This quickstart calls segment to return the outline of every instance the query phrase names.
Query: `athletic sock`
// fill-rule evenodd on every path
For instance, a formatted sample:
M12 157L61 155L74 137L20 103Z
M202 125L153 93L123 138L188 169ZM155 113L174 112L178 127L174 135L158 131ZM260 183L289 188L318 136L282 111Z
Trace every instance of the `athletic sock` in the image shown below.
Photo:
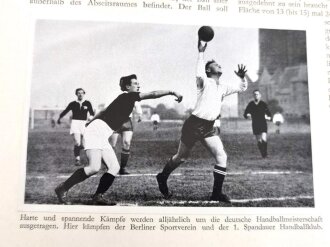
M213 173L214 177L214 181L212 197L219 196L222 192L222 188L225 177L227 173L226 172L226 168L215 165L214 168Z
M181 161L176 163L172 160L172 156L168 161L163 169L163 171L161 173L163 176L168 177L178 166L184 162L185 161Z
M263 139L262 143L263 155L262 153L263 157L266 157L268 153L267 150L267 141L264 141Z
M126 167L130 154L130 150L128 149L124 149L123 147L121 154L121 162L120 166L122 169Z
M89 177L90 176L87 176L83 168L81 168L77 170L63 183L63 187L65 191L69 190L70 188L79 183L83 181Z
M80 156L80 146L76 145L74 145L74 156L76 157Z
M102 194L106 192L109 189L113 182L115 178L116 177L109 173L104 173L100 180L97 190L96 190L95 194Z
M261 155L263 156L263 141L260 142L260 141L257 142L258 148L259 150Z

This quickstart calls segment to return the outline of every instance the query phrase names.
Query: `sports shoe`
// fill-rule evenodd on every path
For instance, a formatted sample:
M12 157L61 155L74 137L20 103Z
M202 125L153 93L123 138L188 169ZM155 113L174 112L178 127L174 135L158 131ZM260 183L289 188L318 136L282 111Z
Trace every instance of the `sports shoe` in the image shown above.
M209 199L212 201L216 201L228 203L231 203L229 196L226 195L221 193L222 194L216 195L212 194L211 198Z
M122 175L127 175L131 173L127 172L128 171L124 168L120 168L119 173L117 174Z
M95 194L92 198L93 205L109 206L113 206L117 204L116 203L109 201L108 200L104 198L103 194L99 193L97 194Z
M63 183L61 184L55 188L55 192L60 203L63 204L67 205L71 205L72 204L68 201L67 200L67 192L63 187Z
M167 183L167 177L165 176L161 173L158 173L156 177L158 184L160 192L162 193L165 199L169 199L172 195L169 193Z

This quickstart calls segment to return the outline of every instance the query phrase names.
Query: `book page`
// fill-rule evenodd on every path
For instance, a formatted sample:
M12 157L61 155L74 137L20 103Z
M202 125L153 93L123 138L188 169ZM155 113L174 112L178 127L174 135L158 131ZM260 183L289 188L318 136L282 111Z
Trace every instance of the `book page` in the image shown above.
M220 246L330 246L327 187L329 167L328 146L330 115L330 2L301 0L168 0L160 1L116 0L31 0L27 1L5 1L0 4L1 56L0 62L1 112L1 161L2 167L0 228L4 246L117 246Z

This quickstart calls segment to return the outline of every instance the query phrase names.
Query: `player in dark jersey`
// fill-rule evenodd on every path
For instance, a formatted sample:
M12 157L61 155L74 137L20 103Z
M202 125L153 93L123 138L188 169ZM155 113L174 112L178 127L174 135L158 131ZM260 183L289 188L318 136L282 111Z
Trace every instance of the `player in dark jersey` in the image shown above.
M66 204L70 204L66 198L67 191L72 187L100 171L102 159L103 160L108 170L101 178L97 189L93 197L93 203L96 205L114 205L114 203L109 202L102 196L111 186L120 168L116 155L108 140L112 133L120 128L124 122L128 120L136 101L159 98L168 95L174 95L177 101L181 103L182 96L176 92L163 90L146 93L139 92L140 86L135 74L120 78L120 85L123 90L127 92L121 94L103 111L96 115L86 128L84 136L85 142L85 148L89 164L85 167L77 170L63 183L58 186L55 191L60 203Z
M112 147L115 149L117 143L118 137L120 134L122 140L121 145L122 151L121 149L120 167L119 174L122 175L128 175L129 173L126 169L127 164L129 159L131 143L133 135L133 130L132 113L131 115L127 121L123 123L121 127L112 134L109 140ZM138 118L138 122L140 122L141 121L142 109L139 103L140 102L136 102L134 108L134 112L139 116Z
M70 135L72 135L74 140L74 149L75 163L78 167L80 164L80 150L83 149L82 140L82 136L85 129L86 121L88 118L88 112L92 116L94 116L94 112L91 104L88 100L83 100L85 93L84 89L78 88L75 92L77 99L76 101L72 101L66 108L59 116L57 123L60 124L63 117L70 111L72 111L72 119L70 131Z
M255 135L257 142L258 147L263 158L266 158L268 154L267 149L267 124L266 120L271 120L271 114L266 103L265 102L261 100L261 95L259 90L254 90L253 92L254 100L250 102L249 103L246 108L244 114L244 118L247 119L252 119L252 126L253 134Z

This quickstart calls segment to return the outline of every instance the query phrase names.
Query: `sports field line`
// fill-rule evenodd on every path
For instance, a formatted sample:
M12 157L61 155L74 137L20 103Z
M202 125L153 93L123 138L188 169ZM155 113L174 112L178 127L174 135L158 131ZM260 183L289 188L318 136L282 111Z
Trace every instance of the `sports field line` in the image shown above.
M284 197L280 197L260 198L240 199L231 199L232 204L233 203L243 203L241 204L252 202L274 201L286 201L291 200L295 201L301 199L312 199L315 197L313 196L305 195L307 196ZM201 200L191 201L178 200L178 201L174 200L170 200L164 201L166 200L162 201L148 201L148 203L156 205L165 205L169 206L182 205L202 205L200 206L207 205L217 205L220 203L217 201L205 201ZM136 204L124 204L127 206L136 206Z
M299 171L255 171L251 172L247 171L248 172L230 172L226 174L229 175L249 175L247 174L254 175L278 175L297 174L301 174L305 172ZM158 174L154 173L142 173L140 174L130 174L122 176L117 176L120 177L142 177L155 176ZM27 175L27 178L30 179L44 179L48 177L49 176L41 175ZM71 174L66 174L64 175L59 175L55 177L57 178L66 178L70 177ZM184 174L178 173L173 173L175 174L171 174L171 176L181 176ZM96 175L93 177L98 177L102 175ZM194 174L197 175L205 175L203 174Z
M157 174L158 173L151 174L153 173L148 174L144 173L146 174L136 174L120 175L116 176L119 177L139 177L152 176L156 176ZM44 179L48 177L44 175L28 175L27 178L32 179L32 178L39 179ZM62 175L54 176L57 178L67 178L71 176L71 174L65 174L67 175ZM183 174L179 173L173 173L175 174L171 174L171 176L180 176ZM104 174L99 174L101 175L95 175L91 177L102 177L100 176Z
M314 199L314 196L313 196L305 195L307 196L303 196L287 197L278 197L262 198L244 199L232 199L231 202L236 203L244 203L253 202L270 201L282 201L291 200L308 199Z
M263 175L261 174L269 175L273 175L290 174L302 174L305 172L301 171L284 171L278 170L280 171L267 170L269 171L262 170L264 171L248 171L228 172L227 175L248 175L246 174L253 175ZM208 171L208 170L197 168L191 168L193 169L187 168L182 169L187 171L191 170L194 171Z
M301 174L305 172L299 171L253 171L251 172L237 172L227 173L230 175L243 175L247 174L256 175L263 175L261 174L269 175L273 175L290 174Z

